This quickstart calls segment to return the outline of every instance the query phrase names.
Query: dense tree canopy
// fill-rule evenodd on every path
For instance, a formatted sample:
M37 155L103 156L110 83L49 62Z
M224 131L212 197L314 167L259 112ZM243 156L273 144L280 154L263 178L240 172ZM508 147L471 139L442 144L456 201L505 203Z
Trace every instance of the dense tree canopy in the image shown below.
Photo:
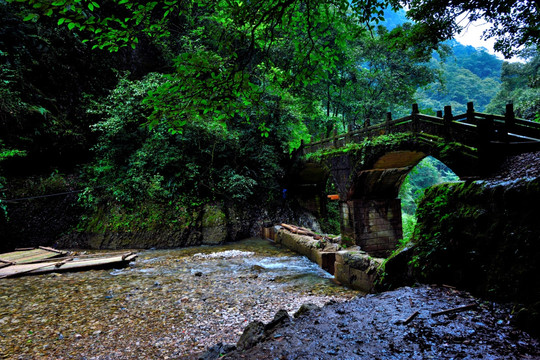
M432 60L432 67L441 74L442 81L432 83L427 87L417 90L416 97L423 111L432 111L443 110L444 106L451 105L454 113L465 113L467 102L473 101L476 111L483 111L500 89L500 74L503 61L498 59L493 55L482 49L476 49L471 46L464 46L454 40L443 43L450 49L451 53L441 61ZM500 108L494 113L501 113Z
M55 18L59 25L78 32L92 47L114 51L129 45L135 47L144 38L151 38L171 53L171 62L176 71L172 72L168 82L148 96L147 102L153 109L151 120L153 126L164 120L180 129L187 121L201 120L207 114L214 119L225 120L235 113L244 118L249 117L249 109L260 104L263 93L281 91L318 81L332 68L348 37L359 35L359 24L366 24L382 16L383 3L376 1L355 1L351 3L339 0L297 1L256 1L246 5L241 1L176 1L154 2L120 0L101 5L97 2L28 0L23 2L30 6L25 19L32 20L44 15ZM329 38L333 24L340 24L340 31L334 32L330 46Z

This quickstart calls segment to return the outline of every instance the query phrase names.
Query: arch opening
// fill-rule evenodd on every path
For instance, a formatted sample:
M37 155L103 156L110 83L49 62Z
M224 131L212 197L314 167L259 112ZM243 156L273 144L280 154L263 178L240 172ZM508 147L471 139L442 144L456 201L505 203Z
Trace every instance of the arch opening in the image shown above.
M418 203L424 192L428 188L434 185L446 182L452 182L459 181L459 177L453 170L437 159L431 156L427 156L415 165L405 178L400 187L398 198L401 199L402 224L403 232L403 241L408 242L412 235L416 222L416 211Z
M325 189L325 194L327 198L325 200L325 211L323 215L319 220L320 225L323 233L336 235L340 235L340 228L341 220L340 209L339 194L337 186L331 174L327 179Z

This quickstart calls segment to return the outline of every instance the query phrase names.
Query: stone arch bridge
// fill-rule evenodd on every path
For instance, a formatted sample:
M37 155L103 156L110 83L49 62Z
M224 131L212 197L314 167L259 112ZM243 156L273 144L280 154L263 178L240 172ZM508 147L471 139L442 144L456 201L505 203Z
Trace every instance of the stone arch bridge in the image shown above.
M425 157L432 156L441 161L451 169L463 180L478 180L486 177L509 155L540 150L540 124L515 118L512 105L507 105L505 115L495 115L476 112L471 102L466 113L454 116L449 106L435 116L420 114L416 103L409 116L393 120L390 113L383 123L342 134L335 134L329 138L302 146L297 153L299 164L291 174L290 191L304 207L319 215L324 215L326 199L326 186L328 179L332 178L339 194L341 235L349 239L373 256L387 256L396 246L402 235L401 204L398 194L404 180L413 167Z

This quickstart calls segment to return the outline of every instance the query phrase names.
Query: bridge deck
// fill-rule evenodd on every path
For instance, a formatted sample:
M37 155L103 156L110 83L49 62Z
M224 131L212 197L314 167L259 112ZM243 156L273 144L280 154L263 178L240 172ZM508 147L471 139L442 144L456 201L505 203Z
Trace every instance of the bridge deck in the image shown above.
M413 105L413 112L409 115L392 121L390 113L385 122L340 134L335 132L333 136L313 143L303 145L300 152L304 155L315 152L321 149L338 148L342 147L349 143L358 143L363 141L364 139L386 134L407 133L432 135L444 138L447 141L458 142L464 145L478 149L484 147L499 147L503 153L509 154L540 150L540 123L514 117L512 104L507 105L505 115L498 115L475 112L472 103L468 103L468 109L466 113L453 116L450 107L445 107L444 115L433 116L419 113L417 105Z

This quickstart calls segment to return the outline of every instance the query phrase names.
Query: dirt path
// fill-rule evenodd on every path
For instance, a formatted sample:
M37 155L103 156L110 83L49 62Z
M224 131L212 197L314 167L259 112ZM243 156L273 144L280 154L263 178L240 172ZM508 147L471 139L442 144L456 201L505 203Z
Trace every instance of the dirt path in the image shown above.
M482 302L472 297L467 293L444 287L421 286L416 288L403 288L379 294L356 298L347 302L330 304L320 309L311 311L295 319L286 319L282 324L264 331L262 341L249 349L230 352L221 359L229 359L376 359L540 359L540 348L537 340L511 325L511 307L488 302ZM473 308L463 311L433 316L436 312L472 304ZM419 313L407 324L403 324L415 311Z

